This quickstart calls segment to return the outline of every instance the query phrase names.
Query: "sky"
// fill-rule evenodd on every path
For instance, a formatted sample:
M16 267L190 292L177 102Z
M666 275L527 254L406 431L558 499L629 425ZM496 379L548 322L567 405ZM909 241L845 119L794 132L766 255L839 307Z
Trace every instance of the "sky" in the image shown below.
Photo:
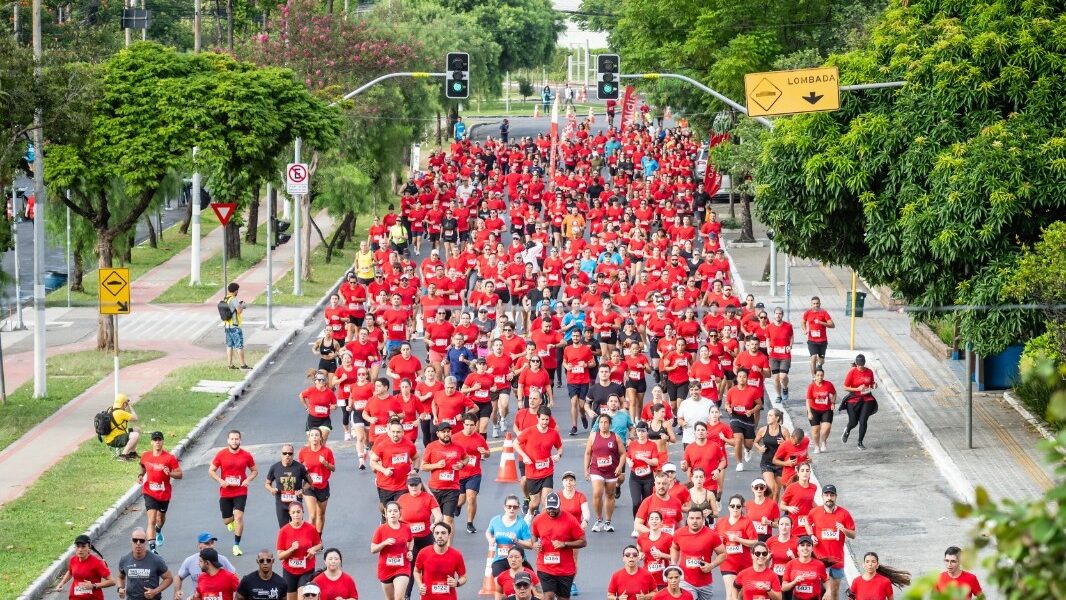
M601 32L587 32L580 30L576 24L568 22L567 30L559 37L558 44L564 47L579 46L584 47L587 41L589 48L603 48L607 47L606 34ZM564 10L578 10L580 6L580 0L552 0L553 8Z

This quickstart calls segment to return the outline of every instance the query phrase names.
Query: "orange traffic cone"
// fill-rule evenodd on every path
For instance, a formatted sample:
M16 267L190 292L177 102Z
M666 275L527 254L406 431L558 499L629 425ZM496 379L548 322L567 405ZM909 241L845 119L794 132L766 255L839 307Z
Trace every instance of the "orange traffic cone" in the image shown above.
M490 544L488 550L483 578L483 582L478 593L479 596L494 596L496 584L492 576L492 566L495 544Z
M497 476L494 481L504 483L513 483L518 482L516 461L514 449L513 433L507 432L505 437L501 454L501 458Z
M533 118L537 118L541 116L540 113L540 105L536 103L534 107Z

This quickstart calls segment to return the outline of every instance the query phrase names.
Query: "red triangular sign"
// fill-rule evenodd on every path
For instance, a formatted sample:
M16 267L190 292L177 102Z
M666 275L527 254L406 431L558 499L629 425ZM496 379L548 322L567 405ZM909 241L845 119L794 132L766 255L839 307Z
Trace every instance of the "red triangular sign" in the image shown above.
M237 203L211 203L210 206L214 211L222 225L226 226L235 212L237 207Z

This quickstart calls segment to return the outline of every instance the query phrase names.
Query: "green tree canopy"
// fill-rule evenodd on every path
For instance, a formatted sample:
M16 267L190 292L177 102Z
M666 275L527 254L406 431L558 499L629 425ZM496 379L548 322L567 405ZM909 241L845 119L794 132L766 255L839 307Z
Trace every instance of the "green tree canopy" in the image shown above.
M915 306L996 305L1008 300L1003 287L1024 245L1037 242L1044 227L1062 216L1066 198L1062 182L1066 169L1066 116L1061 109L1061 91L1066 83L1063 54L1066 25L1062 2L912 0L894 3L874 32L869 46L831 59L840 68L842 83L906 80L903 88L842 94L841 111L782 119L764 144L756 209L761 219L776 230L781 246L790 253L854 267L874 285L889 285ZM962 333L981 354L991 354L1022 338L1039 320L1036 311L977 310L962 312Z
M498 71L504 73L517 69L538 67L549 62L554 52L558 35L565 29L561 15L554 10L550 0L441 0L441 4L455 13L469 13L485 31L489 32L501 50Z

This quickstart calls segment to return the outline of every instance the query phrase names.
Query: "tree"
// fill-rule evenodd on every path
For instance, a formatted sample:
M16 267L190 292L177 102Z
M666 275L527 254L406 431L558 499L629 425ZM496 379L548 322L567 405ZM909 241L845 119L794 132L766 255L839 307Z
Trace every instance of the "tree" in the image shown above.
M755 242L751 209L751 204L755 194L754 173L759 163L763 141L768 132L764 126L753 120L745 118L740 120L731 132L731 140L714 146L709 152L709 163L719 172L730 175L731 193L740 194L742 208L740 237L735 241L748 243Z
M1010 275L1004 291L1009 298L1019 302L1035 302L1041 305L1047 329L1058 349L1057 356L1066 358L1066 304L1066 221L1056 221L1045 228L1040 239L1033 247L1024 249Z
M904 88L843 94L841 111L781 119L765 143L758 174L758 216L777 232L779 244L789 253L855 268L874 285L888 285L914 306L931 309L950 305L993 306L1003 303L1006 283L1023 247L1036 243L1046 225L1061 218L1066 202L1061 180L1066 168L1066 116L1056 102L1066 78L1058 65L1058 36L1066 34L1066 24L1048 3L914 1L894 3L874 32L868 47L832 58L841 71L842 83L905 80ZM961 333L984 356L1025 337L1040 323L1036 312L982 309L962 313Z
M442 0L442 4L454 14L469 13L485 31L489 32L502 51L499 58L498 72L503 73L514 71L518 69L538 67L549 62L554 52L558 36L565 28L562 18L553 8L550 0Z
M527 98L533 95L535 90L532 83L529 78L524 76L517 79L519 94L525 103Z

